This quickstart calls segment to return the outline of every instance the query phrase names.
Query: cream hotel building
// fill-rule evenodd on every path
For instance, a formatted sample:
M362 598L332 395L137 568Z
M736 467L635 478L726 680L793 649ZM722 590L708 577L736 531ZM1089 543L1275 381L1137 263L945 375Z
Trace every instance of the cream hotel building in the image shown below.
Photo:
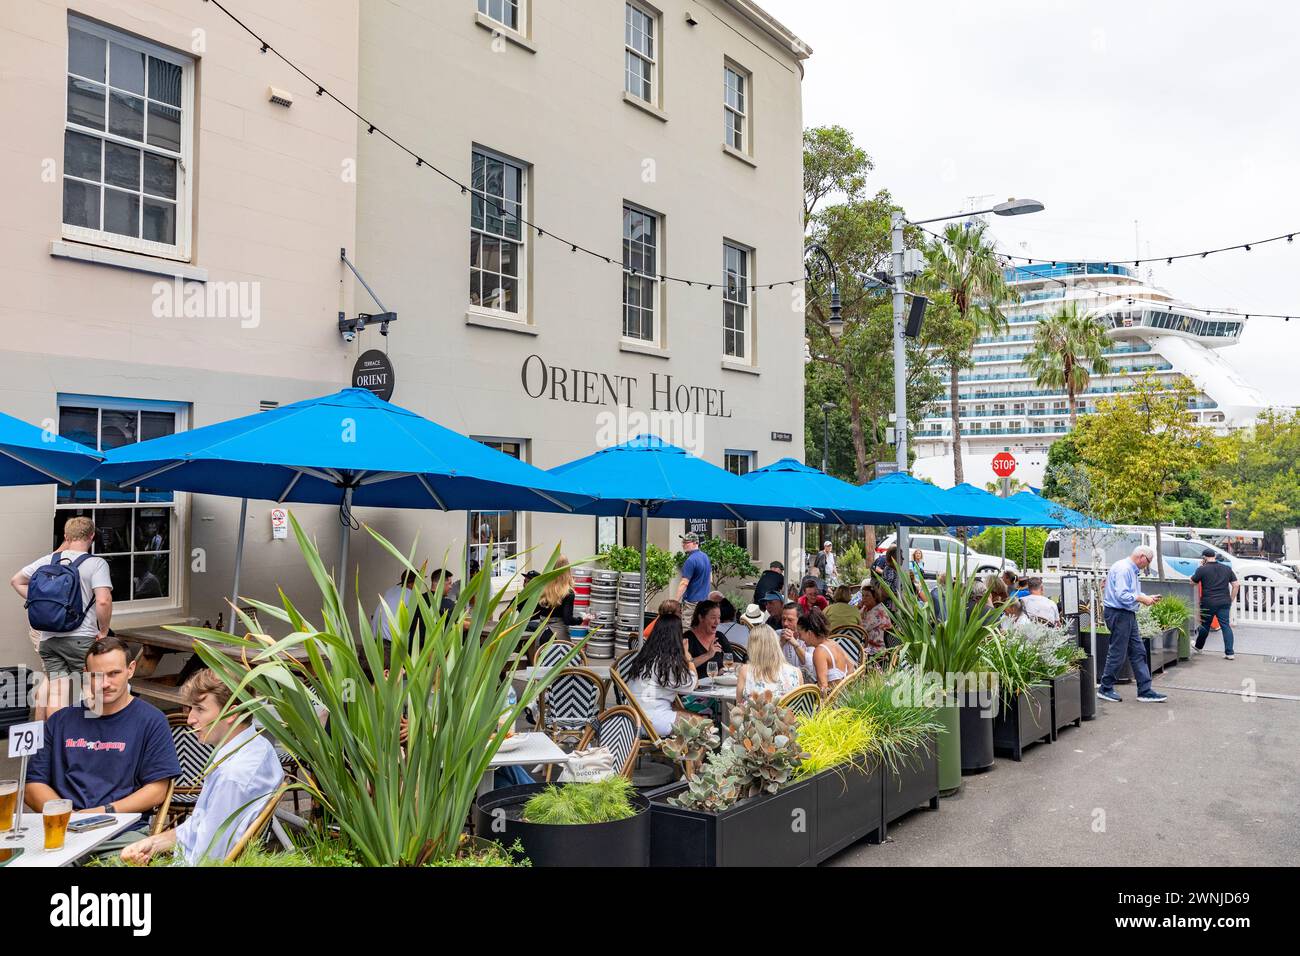
M0 410L104 450L347 388L363 351L385 351L394 373L393 402L547 469L647 427L737 473L803 453L803 324L793 286L766 287L802 276L801 73L810 49L750 0L392 0L229 0L229 9L338 99L472 190L466 194L356 119L210 5L187 0L29 0L0 6L0 110L11 133L0 152L5 214L0 220ZM215 623L230 590L239 500L83 484L0 489L6 574L49 551L66 517L90 512L114 579L115 628L192 618ZM357 516L405 548L416 538L431 564L458 563L469 529L476 555L504 573L559 544L572 559L594 554L599 542L636 540L635 522L539 514L359 510ZM277 584L311 608L315 595L293 542L272 536L271 502L249 501L242 593L271 601ZM365 534L353 534L349 562L368 608L398 572ZM36 663L19 598L0 603L0 664ZM741 541L763 562L780 555L779 526L713 524L712 531ZM293 509L337 562L338 513L323 505ZM396 311L386 337L374 323L345 342L338 319ZM673 547L683 522L652 522L651 541ZM340 258L341 249L382 304L382 309Z

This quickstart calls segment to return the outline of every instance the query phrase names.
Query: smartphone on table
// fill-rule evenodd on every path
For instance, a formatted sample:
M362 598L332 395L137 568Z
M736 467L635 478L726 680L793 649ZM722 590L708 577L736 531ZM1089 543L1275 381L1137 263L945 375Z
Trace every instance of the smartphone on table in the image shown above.
M98 814L91 816L71 821L67 828L69 832L80 833L112 825L116 822L116 817L110 814Z

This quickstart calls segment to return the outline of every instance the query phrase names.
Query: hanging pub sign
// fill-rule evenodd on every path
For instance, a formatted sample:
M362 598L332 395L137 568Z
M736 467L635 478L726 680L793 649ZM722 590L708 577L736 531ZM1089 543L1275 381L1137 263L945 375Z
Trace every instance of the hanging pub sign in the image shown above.
M352 371L352 386L366 389L384 401L390 400L393 394L395 385L394 369L386 353L376 349L365 351L357 360Z
M687 532L696 534L703 538L710 537L711 523L710 519L687 518L685 522Z

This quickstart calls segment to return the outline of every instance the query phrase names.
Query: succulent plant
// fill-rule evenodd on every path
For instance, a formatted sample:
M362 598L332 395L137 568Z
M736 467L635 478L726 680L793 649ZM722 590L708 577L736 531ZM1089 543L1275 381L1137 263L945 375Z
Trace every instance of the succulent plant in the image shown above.
M717 728L710 718L683 713L674 724L670 737L663 739L662 750L671 758L694 764L701 762L711 753L718 749L720 742L720 736Z
M712 812L718 812L725 809L741 798L739 771L735 755L730 751L712 752L698 772L688 776L686 792L669 799L669 803L684 808Z

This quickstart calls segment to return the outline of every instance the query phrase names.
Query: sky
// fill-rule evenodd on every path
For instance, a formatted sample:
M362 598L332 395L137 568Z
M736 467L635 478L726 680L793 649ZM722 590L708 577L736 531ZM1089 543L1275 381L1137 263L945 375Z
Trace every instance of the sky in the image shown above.
M1142 268L1141 274L1195 307L1300 315L1300 161L1300 107L1295 52L1300 46L1300 5L1263 0L1222 3L1162 0L914 0L884 4L858 0L758 0L812 49L803 84L804 126L842 124L876 163L868 187L889 189L911 218L922 219L986 207L1013 196L1039 199L1046 211L1026 217L990 219L1002 252L1045 259L1165 257L1297 232L1297 240ZM1300 319L1251 318L1239 343L1221 353L1274 403L1300 406Z

